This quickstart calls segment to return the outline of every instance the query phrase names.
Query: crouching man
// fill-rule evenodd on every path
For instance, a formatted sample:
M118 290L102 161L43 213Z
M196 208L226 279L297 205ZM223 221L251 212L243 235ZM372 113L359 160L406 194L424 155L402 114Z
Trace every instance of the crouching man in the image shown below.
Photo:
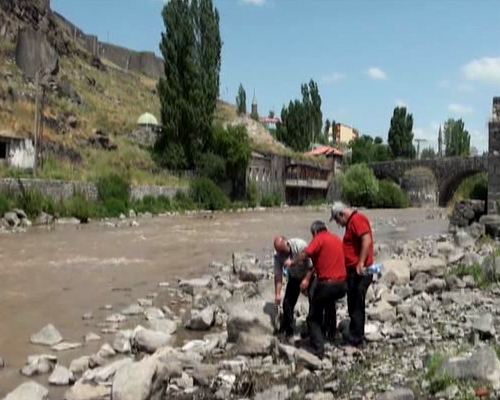
M286 339L290 339L294 333L294 309L300 294L300 286L311 266L311 261L306 257L302 262L298 263L296 267L287 271L288 279L285 294L283 301L283 318L280 331L284 334ZM277 306L281 305L282 297L283 276L285 267L285 262L290 259L294 259L306 248L307 244L304 240L296 238L287 239L285 236L277 236L274 240L275 253L274 258L275 303Z
M314 268L307 273L300 286L301 290L306 291L310 284L313 271L316 275L316 286L311 295L309 312L307 320L311 342L312 352L320 358L324 357L324 340L322 329L326 316L328 320L328 325L335 330L336 324L336 302L345 296L347 288L346 280L347 276L342 242L339 237L329 232L323 222L315 221L311 227L312 240L306 248L295 259L285 262L292 270L309 257L312 261Z

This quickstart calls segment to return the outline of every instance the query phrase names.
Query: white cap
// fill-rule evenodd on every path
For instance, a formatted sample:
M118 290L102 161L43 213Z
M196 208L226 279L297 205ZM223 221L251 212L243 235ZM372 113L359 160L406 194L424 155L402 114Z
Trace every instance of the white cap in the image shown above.
M329 221L331 222L332 221L341 213L343 213L347 210L347 206L342 202L340 201L336 201L338 202L334 202L331 208L331 216Z

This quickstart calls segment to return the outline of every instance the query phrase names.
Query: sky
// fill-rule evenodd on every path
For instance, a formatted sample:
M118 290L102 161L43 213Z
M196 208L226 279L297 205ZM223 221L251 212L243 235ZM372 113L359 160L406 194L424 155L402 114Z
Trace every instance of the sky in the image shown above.
M353 126L362 133L386 139L394 107L405 105L413 116L415 138L429 140L420 147L437 147L438 126L449 118L462 118L471 136L471 144L481 152L488 148L487 134L493 96L500 95L500 1L488 0L213 0L219 12L223 46L220 96L234 105L239 83L246 87L248 108L255 92L261 117L274 109L279 116L283 105L300 96L300 85L313 79L318 83L322 100L323 117ZM97 34L100 40L139 50L159 52L160 35L164 28L161 11L166 4L165 0L52 0L52 7L87 33Z

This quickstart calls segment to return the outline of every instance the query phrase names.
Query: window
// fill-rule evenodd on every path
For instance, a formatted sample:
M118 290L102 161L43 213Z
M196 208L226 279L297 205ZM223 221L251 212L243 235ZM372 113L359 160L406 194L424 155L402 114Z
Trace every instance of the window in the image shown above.
M7 143L5 142L0 142L0 159L7 159Z

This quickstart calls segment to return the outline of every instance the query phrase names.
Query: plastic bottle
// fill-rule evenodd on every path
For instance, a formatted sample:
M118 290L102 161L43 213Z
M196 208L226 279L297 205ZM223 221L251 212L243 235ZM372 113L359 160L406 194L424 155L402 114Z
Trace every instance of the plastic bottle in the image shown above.
M366 267L363 272L363 275L381 275L383 271L384 267L382 263L375 263L370 266Z
M287 278L291 277L290 276L290 268L288 267L284 267L283 271L283 275Z

